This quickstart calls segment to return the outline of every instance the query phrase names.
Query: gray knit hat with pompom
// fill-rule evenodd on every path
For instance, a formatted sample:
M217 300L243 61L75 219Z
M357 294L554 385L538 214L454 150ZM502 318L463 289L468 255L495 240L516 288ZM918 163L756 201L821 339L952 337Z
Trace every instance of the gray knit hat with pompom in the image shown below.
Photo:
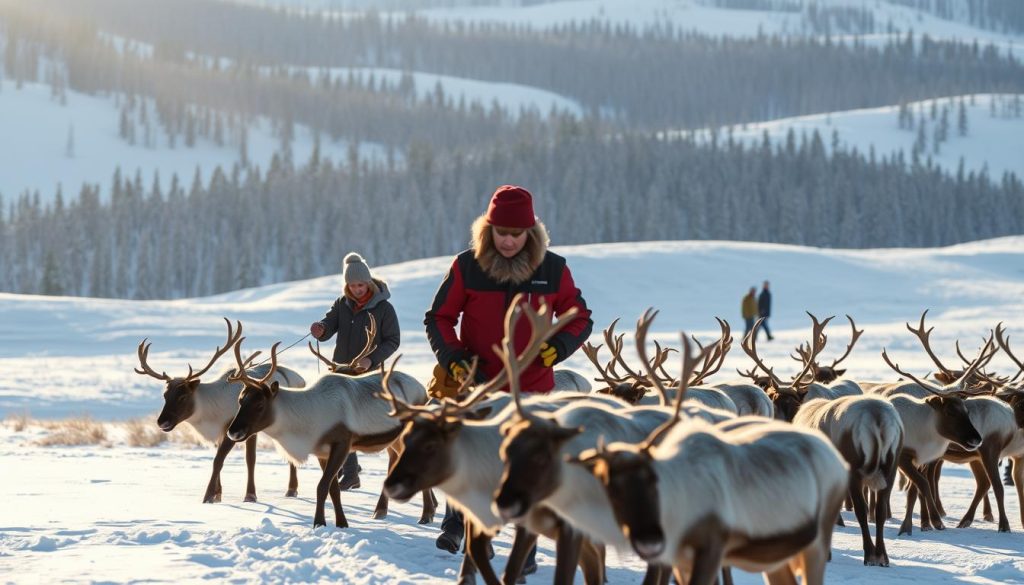
M369 268L364 259L357 253L352 252L346 255L344 259L343 268L343 280L346 285L358 282L372 282L372 277Z

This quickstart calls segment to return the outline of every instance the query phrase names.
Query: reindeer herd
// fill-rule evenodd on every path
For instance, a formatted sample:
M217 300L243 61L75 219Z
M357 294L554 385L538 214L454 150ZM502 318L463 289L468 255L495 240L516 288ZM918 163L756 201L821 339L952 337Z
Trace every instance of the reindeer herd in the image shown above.
M546 305L535 308L516 299L506 315L503 346L495 349L506 366L497 377L474 387L472 371L454 399L431 400L420 381L391 365L374 372L358 372L354 365L374 348L375 330L371 319L365 350L348 364L338 364L309 348L331 371L311 383L278 362L278 344L273 345L267 363L255 364L259 350L243 358L242 324L227 321L227 340L202 369L174 378L149 367L147 340L138 346L139 372L167 383L158 425L166 432L185 422L218 447L203 502L221 501L220 470L234 443L245 442L248 478L245 501L256 501L254 474L257 432L267 435L290 462L289 498L297 495L296 467L313 454L321 465L313 524L324 527L326 499L331 498L337 527L347 527L336 477L349 451L389 453L389 471L372 518L386 518L389 498L404 502L422 493L421 525L432 522L438 505L432 490L437 487L465 517L465 551L458 582L519 583L527 553L541 534L556 541L555 584L572 584L578 567L587 585L604 585L606 546L635 552L648 566L643 584L732 582L730 567L760 573L769 584L823 584L835 524L842 524L841 508L853 509L863 535L864 565L889 566L883 527L891 516L890 495L900 482L906 486L906 508L899 535L912 535L912 511L920 505L920 530L945 529L939 483L943 461L969 464L977 485L972 501L958 527L970 526L981 503L985 520L995 520L987 492L994 492L1000 532L1010 532L998 462L1010 458L1024 524L1024 364L1012 351L1005 329L999 323L972 360L956 347L962 366L947 369L932 350L924 312L917 327L906 325L939 371L931 379L902 370L883 349L881 358L902 379L894 382L850 378L840 366L863 333L849 316L851 339L843 354L826 366L818 364L827 345L829 319L811 318L810 338L790 356L800 364L798 374L785 381L758 354L756 339L760 321L740 345L755 367L739 374L750 381L707 381L721 370L733 341L728 323L720 319L721 337L708 345L681 334L681 349L664 348L655 340L649 356L647 335L658 312L649 309L635 325L636 368L624 354L624 334L615 334L616 322L603 332L610 359L602 365L599 345L582 348L596 370L599 389L568 369L557 375L555 392L539 396L520 389L519 373L537 358L542 344L572 319L574 310L554 318ZM508 523L516 535L501 579L492 566L490 540ZM233 350L235 366L209 383L200 380L219 358ZM1018 370L1001 378L986 369L1001 349ZM518 326L531 329L529 344L518 352L511 343ZM681 353L679 372L667 365L673 352Z

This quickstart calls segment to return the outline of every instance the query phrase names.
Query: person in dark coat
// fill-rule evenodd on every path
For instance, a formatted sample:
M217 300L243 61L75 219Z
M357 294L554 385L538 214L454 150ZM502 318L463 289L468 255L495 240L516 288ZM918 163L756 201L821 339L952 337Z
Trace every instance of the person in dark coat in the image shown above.
M591 315L563 257L548 251L549 239L545 226L535 217L530 193L522 187L506 185L494 191L487 212L472 225L472 247L457 256L436 294L431 307L425 315L426 334L442 371L455 380L464 379L474 358L478 359L477 382L490 380L503 371L503 363L493 348L504 337L504 316L515 295L522 294L524 302L538 309L543 300L558 316L575 307L579 313L568 325L543 345L537 361L525 368L520 378L523 392L547 393L554 387L553 366L569 357L588 339L593 327ZM447 506L441 532L436 542L438 548L454 553L459 550L464 534L462 515ZM514 334L516 352L524 349L531 334L529 323L521 322ZM525 564L524 573L536 571L535 546Z
M356 365L356 370L367 371L378 367L396 351L400 343L400 328L395 310L389 301L390 293L387 284L382 280L373 277L364 259L358 253L350 253L344 257L343 270L344 292L334 303L324 318L311 324L310 333L319 341L327 341L337 333L337 340L332 360L338 363L347 363L357 356L367 343L366 331L370 323L370 314L375 318L377 331L374 341L376 348ZM359 474L361 470L356 453L351 452L343 465L339 482L340 490L360 488Z
M758 298L758 314L763 320L761 327L765 332L769 341L774 339L768 326L768 319L771 314L771 294L769 290L769 281L764 281L762 290Z

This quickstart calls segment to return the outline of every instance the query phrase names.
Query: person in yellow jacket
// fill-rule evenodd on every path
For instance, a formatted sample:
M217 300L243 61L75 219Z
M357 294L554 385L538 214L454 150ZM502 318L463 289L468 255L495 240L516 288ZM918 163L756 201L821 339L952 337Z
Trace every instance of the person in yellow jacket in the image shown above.
M752 330L755 320L758 315L758 301L756 297L756 287L751 287L747 295L743 297L741 308L742 316L745 322L745 328L744 337Z

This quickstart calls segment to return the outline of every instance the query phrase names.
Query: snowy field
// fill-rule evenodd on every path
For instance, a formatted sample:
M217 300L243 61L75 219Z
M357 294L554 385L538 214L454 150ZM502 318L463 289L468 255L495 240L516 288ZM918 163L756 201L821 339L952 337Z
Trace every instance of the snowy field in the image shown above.
M251 349L299 339L337 296L341 278L334 276L182 301L123 301L0 294L0 498L5 504L0 525L0 582L332 582L367 584L452 582L459 559L433 548L438 525L418 526L419 504L393 504L387 521L369 519L385 472L385 458L365 455L361 489L343 494L351 529L311 528L317 465L308 463L299 473L299 499L284 498L288 469L272 449L261 450L256 475L259 503L243 503L244 467L240 453L231 453L223 472L224 502L200 504L214 452L180 437L153 447L128 447L131 436L156 435L155 416L162 403L160 383L133 373L135 347L144 336L154 342L149 364L173 375L184 374L186 362L203 363L224 334L221 316L243 320ZM1024 237L1011 237L938 249L849 251L723 242L668 242L562 247L600 329L619 316L626 332L647 305L662 309L652 336L677 346L679 328L707 340L715 329L713 315L725 316L737 329L740 298L747 288L769 278L774 292L773 327L777 341L760 344L765 359L783 374L795 370L786 356L810 331L804 309L823 315L851 313L866 332L848 362L854 377L894 379L878 356L884 346L902 367L922 374L933 368L903 324L928 307L935 349L947 360L955 360L954 339L973 349L987 330L1003 320L1014 340L1024 338ZM828 583L1024 583L1024 544L1019 503L1011 490L1006 499L1012 534L998 534L993 523L977 520L973 527L895 538L896 522L886 528L892 568L866 568L861 565L860 537L851 513L844 513L848 527L837 529ZM451 259L439 258L382 267L378 272L390 282L403 333L403 368L425 381L432 363L421 325L422 315ZM969 502L974 483L965 467L946 465L942 495L954 527ZM610 584L639 583L643 569L632 553L609 553ZM80 446L49 445L70 416L93 429L95 444ZM315 361L301 345L282 354L281 362L315 379ZM552 543L542 541L535 584L550 581L554 562ZM841 353L849 334L842 322L831 327L829 355ZM508 550L511 534L503 533L496 546L498 568ZM568 366L592 376L581 354L570 359ZM735 352L722 371L749 364ZM901 493L892 500L897 517L905 510ZM993 369L1008 372L1008 361L998 356ZM756 576L741 574L738 583L759 583Z
M891 155L903 150L905 160L909 163L920 119L925 118L926 149L921 157L922 163L929 155L935 164L955 175L962 159L966 172L987 169L990 177L997 179L1005 172L1013 172L1019 177L1024 174L1024 117L1003 116L1004 106L1012 106L1014 96L1002 94L974 95L974 105L970 105L970 97L964 96L968 132L962 137L957 129L959 96L908 103L914 125L914 129L900 129L898 122L899 105L786 118L732 127L734 139L750 146L760 145L766 132L774 145L785 144L788 133L792 128L798 141L802 135L811 136L818 130L827 151L831 151L833 131L837 134L841 147L846 150L857 149L865 156L873 146L878 157ZM947 140L941 143L938 152L933 151L933 133L939 124L943 107L949 107ZM693 133L698 140L709 140L709 131L697 131ZM930 113L933 102L940 113L936 119L931 119ZM666 132L661 135L670 138L681 136L681 132ZM726 138L727 129L719 132L719 141ZM994 101L997 115L990 113Z

